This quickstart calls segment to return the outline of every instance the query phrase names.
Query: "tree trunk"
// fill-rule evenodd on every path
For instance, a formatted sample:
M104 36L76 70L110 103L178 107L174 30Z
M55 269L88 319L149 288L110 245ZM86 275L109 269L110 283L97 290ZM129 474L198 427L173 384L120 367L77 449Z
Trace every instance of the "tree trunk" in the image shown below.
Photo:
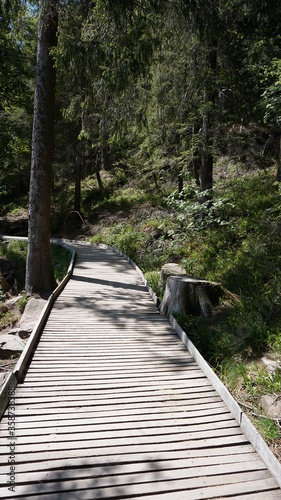
M203 116L202 133L203 137L203 145L201 162L200 177L200 187L202 192L209 191L213 188L213 156L211 148L212 142L211 112L208 108L209 108L209 97L208 92L209 91L205 90L204 97L205 104L205 108ZM202 201L205 202L210 197L210 193L202 195Z
M217 56L217 41L214 39L207 43L207 52L206 69L207 73L205 85L204 98L204 107L202 127L202 153L200 175L200 188L203 193L201 200L205 205L201 215L204 216L212 204L213 172L213 155L214 133L214 116L217 98L216 89Z
M84 166L85 158L85 152L84 145L82 142L82 145L78 145L75 150L76 154L75 176L75 183L74 204L74 211L81 213L81 186L82 170Z
M75 170L75 184L74 203L74 210L80 213L81 211L81 179L82 167L81 160L78 160Z
M38 36L37 59L33 127L29 211L28 250L25 285L27 293L42 293L51 291L56 287L51 260L50 239L50 211L52 176L53 137L55 96L55 71L52 58L49 50L57 44L58 10L57 0L40 0L40 14L38 30Z
M100 190L103 191L105 190L101 177L99 168L98 167L97 165L96 170L96 176L99 187Z
M278 161L278 165L276 179L279 182L281 182L281 135L280 133L279 144L279 150Z
M194 142L199 140L197 138L200 128L198 124L194 124L192 128L192 145L193 153L191 165L192 167L193 176L195 180L197 186L200 187L200 169L201 165L200 158L200 152L198 146L198 144L194 146Z
M96 176L99 188L102 192L105 190L101 177L100 173L99 158L99 152L100 154L101 164L103 168L104 162L103 152L101 149L97 154L96 158L95 171Z
M214 309L219 304L219 300L223 294L223 290L221 284L207 281L202 279L177 275L179 276L169 276L167 279L164 295L160 307L160 314L165 315L170 314L201 315L207 318L211 317Z

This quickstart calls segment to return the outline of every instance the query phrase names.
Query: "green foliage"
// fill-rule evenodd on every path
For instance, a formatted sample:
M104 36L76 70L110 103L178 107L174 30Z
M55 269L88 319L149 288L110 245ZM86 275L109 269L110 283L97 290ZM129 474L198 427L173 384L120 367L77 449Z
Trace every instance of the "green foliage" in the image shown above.
M106 230L101 234L94 236L89 240L93 243L101 243L101 242L114 247L118 249L133 259L139 260L141 254L145 246L146 236L144 233L140 233L136 232L134 228L131 224L121 223L117 223L112 226L110 230Z
M30 8L30 3L22 2L2 2L0 4L0 136L0 161L1 165L0 180L0 198L2 202L15 197L19 197L28 191L31 145L31 136L34 86L33 85L34 71L36 56L36 26L37 22L35 12Z
M280 431L278 427L277 423L268 418L264 418L254 419L254 421L262 436L265 441L270 443L276 440L280 439Z
M4 301L5 299L5 293L1 285L0 286L0 303Z
M266 79L269 84L266 89L261 96L261 100L260 105L263 112L264 119L265 123L272 123L280 127L281 119L281 60L279 59L273 58L271 62L270 68L266 71L267 77Z
M24 288L25 278L25 274L27 251L27 241L11 240L5 242L1 242L0 247L0 257L5 259L13 264L17 282L20 291ZM71 253L66 249L59 245L52 244L51 249L52 261L54 269L55 279L61 281L67 272L71 257ZM27 299L25 293L19 304L20 309L24 309Z
M27 251L27 245L26 241L16 240L10 240L7 244L2 247L3 254L6 256L7 260L11 260L15 262L19 262L21 264L26 261Z
M61 282L63 278L66 274L67 273L71 258L71 252L65 248L61 246L56 244L52 244L51 247L51 253L52 263L54 270L54 275L56 280Z
M17 304L20 312L22 314L24 310L26 305L30 298L25 295L27 294L23 293L21 298L19 300Z
M6 242L2 242L0 246L0 254L8 261L12 262L14 269L14 273L17 283L19 290L22 290L24 288L25 276L25 270L27 251L27 243L24 241L20 241L13 240Z
M8 310L4 309L6 308L0 307L0 330L8 326L12 326L13 325L17 322L18 318L14 311L9 309Z
M160 272L155 270L153 271L148 271L145 273L145 277L148 283L158 298L161 300L162 296L162 290L159 284Z

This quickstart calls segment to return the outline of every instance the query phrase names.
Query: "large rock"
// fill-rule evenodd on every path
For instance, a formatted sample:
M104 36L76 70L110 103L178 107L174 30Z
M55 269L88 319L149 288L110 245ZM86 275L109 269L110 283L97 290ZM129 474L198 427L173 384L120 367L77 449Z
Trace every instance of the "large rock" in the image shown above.
M265 395L261 397L261 404L265 415L270 418L275 419L281 420L281 397L277 397L273 395Z
M276 372L280 372L281 374L281 364L276 361L265 356L261 358L262 361L270 375L276 374L274 373Z
M2 334L4 335L0 335L0 358L7 358L15 354L18 354L22 352L25 346L25 342L20 338L17 336L10 334Z
M173 276L186 276L186 272L179 264L173 263L167 263L162 267L159 280L159 284L160 288L164 291L164 290L168 277Z
M23 314L19 322L18 333L19 337L23 337L26 335L31 333L36 323L39 318L42 311L47 301L41 298L38 299L32 298L27 302Z
M223 294L223 290L221 284L207 281L203 279L199 279L181 276L170 276L167 280L163 299L160 308L160 312L162 315L173 314L185 314L202 315L207 318L211 316L215 306L219 304L219 299Z

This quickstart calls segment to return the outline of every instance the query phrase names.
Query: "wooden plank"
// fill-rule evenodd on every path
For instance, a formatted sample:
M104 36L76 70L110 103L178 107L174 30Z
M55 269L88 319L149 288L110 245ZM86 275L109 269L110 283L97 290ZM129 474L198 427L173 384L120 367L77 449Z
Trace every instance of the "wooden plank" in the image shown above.
M154 468L156 462L162 469L176 468L191 468L210 467L228 464L234 465L245 462L256 463L261 465L263 462L249 445L245 445L242 447L233 447L233 454L229 448L226 454L226 449L216 450L192 450L187 453L182 451L178 452L168 452L166 456L161 456L155 452L149 455L143 454L136 454L131 458L128 454L124 455L119 455L118 458L112 456L94 457L86 457L70 458L66 456L61 459L56 459L49 461L28 461L17 464L17 474L25 474L29 472L38 473L49 471L55 473L59 470L72 471L76 469L82 468L86 470L90 468L103 470L117 468L117 474L121 468L125 471L147 470L148 467ZM9 464L0 469L0 475L5 476Z
M129 454L131 455L143 453L145 454L152 453L157 449L158 454L164 453L165 454L170 451L185 451L188 446L188 451L193 450L215 448L219 448L227 446L236 446L248 443L247 439L240 435L226 436L198 440L194 439L187 443L186 440L179 440L166 441L160 439L150 442L145 439L138 439L129 444L125 439L105 441L98 444L96 440L89 439L89 440L66 443L50 443L41 445L39 441L29 445L24 445L23 450L17 443L17 463L21 463L26 462L28 458L34 461L49 460L59 458L64 458L67 453L68 458L75 457L100 457L109 455L114 456L117 461L120 455ZM134 460L133 455L130 460ZM4 456L7 452L3 452Z
M84 375L80 377L79 375L72 377L67 377L59 376L49 377L49 380L44 379L44 377L28 377L27 382L29 387L34 387L34 389L42 387L42 391L49 390L53 390L57 384L61 391L62 389L72 387L74 389L82 389L86 387L90 388L94 391L101 390L105 392L112 391L124 391L129 390L136 391L140 389L140 380L130 380L129 377L119 380L112 380L111 385L109 380L103 381L98 381L95 377ZM143 379L142 384L141 383L143 392L150 390L157 390L174 387L174 382L172 378L165 381ZM186 381L185 384L186 388L194 389L197 382L200 387L204 387L203 383L205 379L198 378L194 378Z
M17 414L18 418L35 415L39 417L40 413L43 415L77 414L84 413L90 415L94 418L104 417L110 418L116 416L123 416L121 417L136 415L151 415L153 419L153 415L177 413L179 414L188 413L189 417L201 414L203 416L207 414L212 414L212 415L224 413L228 411L223 402L209 404L206 408L202 405L173 405L151 406L145 405L140 408L134 406L121 408L111 407L104 407L102 411L100 408L97 409L90 405L89 407L80 406L80 404L74 405L67 407L42 408L40 411L31 407L21 408L19 413Z
M179 400L190 401L193 403L203 401L204 403L215 400L221 400L214 391L199 393L180 393L178 394L161 391L147 394L139 393L133 396L129 394L122 396L117 394L109 395L94 395L89 392L82 392L82 393L70 391L64 391L61 395L56 393L55 395L45 394L47 395L38 392L37 394L32 393L32 403L36 404L41 403L60 403L63 401L93 401L97 404L112 404L116 403L119 404L126 403L129 399L131 403L159 401L172 401ZM22 394L17 396L16 401L16 405L25 404L26 400L30 403L30 392L27 394Z
M280 500L280 491L279 489L275 489L273 490L269 490L265 492L257 492L251 493L244 495L242 494L238 496L239 500ZM237 500L237 496L230 496L229 495L228 500Z
M249 470L247 473L231 471L227 471L222 474L218 474L214 471L213 475L202 474L194 476L187 474L185 470L162 470L160 467L153 470L127 476L119 475L114 471L114 475L111 473L108 477L101 476L74 478L69 477L65 479L64 488L69 491L91 489L95 498L103 498L102 494L117 496L119 487L122 487L123 496L136 495L140 493L150 493L154 492L157 494L167 490L184 488L190 490L200 488L208 488L209 486L226 485L235 492L236 487L232 484L241 481L249 481L253 482L263 480L268 481L269 472L265 470L253 471ZM29 493L44 492L50 492L58 490L61 482L61 475L57 475L54 481L30 483L28 489ZM17 494L24 494L27 486L18 484L17 487Z
M196 384L186 387L163 386L159 387L147 386L146 388L134 387L130 388L122 387L118 389L118 390L110 387L102 392L98 389L94 389L91 385L87 384L83 385L78 388L70 384L68 386L64 386L59 388L50 386L44 387L44 389L33 385L21 386L17 388L17 398L31 397L34 398L41 395L60 398L64 395L73 395L88 394L92 396L93 398L97 396L102 399L107 399L113 396L116 397L125 397L129 396L133 399L141 395L145 396L164 395L185 395L187 398L192 397L196 394L198 398L210 395L217 394L211 386L207 384L198 386Z
M209 460L206 466L206 458L200 460L203 465L194 466L194 462L190 460L166 461L158 461L157 464L138 463L122 464L105 464L102 466L89 466L73 468L48 469L47 482L56 481L59 475L60 481L65 480L81 479L93 477L106 478L107 482L114 469L114 475L118 477L119 483L124 482L124 474L129 475L130 482L147 482L153 480L153 472L150 472L153 466L165 474L165 480L176 478L188 478L235 473L239 472L265 470L265 464L260 460L242 460L238 462L230 462L226 460L221 464L218 457L214 457L214 463L210 465ZM37 471L26 472L22 466L17 468L17 484L26 483L42 482L46 481L45 472L44 468ZM240 458L248 458L243 456Z
M141 421L137 415L132 416L93 418L92 415L80 417L74 414L52 415L43 416L39 415L34 418L21 416L17 421L17 433L26 432L32 428L34 431L34 435L47 432L51 425L54 431L58 428L64 427L70 431L77 426L81 425L85 432L91 425L98 428L103 428L109 425L112 429L122 427L125 429L138 427L139 428L161 427L169 425L186 426L190 427L195 426L201 426L208 427L209 423L215 427L218 421L223 427L224 422L233 421L233 417L228 411L224 414L220 413L213 415L203 415L203 420L199 413L196 417L184 416L178 416L178 414L162 414L150 417L142 415ZM7 419L3 419L2 424L3 433L5 434L7 427Z
M112 440L118 446L123 444L130 439L130 447L136 441L140 440L149 441L153 438L153 442L175 442L178 440L205 440L213 437L214 433L214 429L209 430L205 429L188 431L186 429L164 428L145 429L143 427L135 429L126 429L122 428L118 430L109 428L105 429L95 430L91 432L87 428L87 436L84 432L84 441L98 442L96 443L102 447L104 441L106 447L108 444L108 440ZM81 433L77 432L76 428L72 427L71 432L61 434L53 431L50 434L40 435L40 445L44 443L73 443L76 441L81 441ZM230 427L216 428L216 436L219 437L241 436L241 431L238 425ZM33 444L35 435L32 436L23 436L17 441L18 451L26 444ZM0 443L0 453L6 450L6 443ZM124 438L124 433L127 436Z
M194 363L182 362L180 359L178 364L175 363L172 358L164 356L156 362L152 353L141 356L123 356L117 355L116 357L103 355L104 363L100 362L100 355L90 356L81 358L78 356L71 361L71 355L69 361L60 360L53 358L46 361L44 360L35 360L29 370L35 370L39 369L48 371L53 369L70 370L77 366L79 369L90 366L95 370L100 370L101 368L105 371L110 371L111 367L112 367L122 373L124 368L137 371L141 368L145 368L145 373L150 373L150 371L157 369L157 373L163 373L172 374L177 373L180 375L188 367L188 374L192 371L196 373L202 373Z
M17 405L30 401L30 397L32 394L32 402L37 403L46 402L51 403L55 402L56 403L63 401L72 401L81 400L90 401L101 404L114 404L115 402L118 404L127 403L129 401L134 404L139 402L174 401L185 401L192 404L200 403L204 402L221 401L221 400L215 391L202 391L195 392L194 389L190 392L176 392L160 390L150 391L148 393L140 392L130 395L128 390L128 394L120 394L116 392L108 394L94 394L89 391L82 391L81 393L72 391L62 391L61 393L49 394L42 391L37 393L31 392L18 394L15 400Z
M30 468L27 470L42 470L46 470L46 463L54 464L58 461L70 465L77 461L83 467L90 458L95 464L102 463L135 463L136 461L147 462L162 460L180 459L193 458L196 462L198 457L210 457L210 463L212 463L212 456L217 456L228 455L232 456L239 453L253 452L252 446L247 442L242 443L234 439L232 444L230 443L224 447L223 440L216 446L204 447L190 448L186 449L186 446L178 444L167 448L164 446L155 448L155 445L132 449L126 447L115 449L114 447L98 449L93 450L92 447L84 448L82 452L79 446L68 450L49 450L45 449L40 451L28 452L22 451L17 457L17 467L21 464Z
M83 421L83 425L76 422L72 422L71 429L69 423L63 422L63 425L55 425L55 422L46 422L44 427L34 427L34 425L17 427L16 432L17 439L22 438L26 439L27 429L33 429L32 436L29 438L34 440L34 436L41 436L41 438L44 442L45 435L56 434L59 436L66 434L82 433L81 434L97 432L108 430L126 433L131 429L135 429L136 425L135 422L121 423L116 423L92 424L92 422L87 422ZM150 422L138 422L137 428L139 432L144 430L147 435L157 432L160 428L162 433L167 433L172 431L175 429L179 432L185 432L187 431L195 433L202 431L202 427L206 431L221 429L235 428L237 424L236 420L232 419L219 419L218 421L206 422L200 422L195 424L176 422L172 420L168 420L160 422L156 421ZM0 437L7 438L8 432L8 424L6 427L3 425L0 433ZM162 427L158 424L161 423Z
M48 495L48 499L53 500L54 498L65 499L71 497L72 493L76 495L79 491L79 500L89 499L114 498L123 498L140 495L145 498L156 498L153 496L161 494L161 498L166 499L166 492L174 494L174 500L181 499L184 491L188 491L188 499L193 500L197 500L202 498L207 499L243 492L254 492L260 490L266 492L271 489L276 488L276 484L273 479L268 477L267 471L261 471L245 474L241 473L218 476L214 476L190 479L178 479L165 481L160 471L154 471L154 480L148 483L136 484L119 484L116 476L112 476L110 486L99 486L99 481L93 478L73 481L70 484L64 483L63 492L60 483L52 484L37 483L33 485L19 487L15 496L22 495L27 499L29 494L35 495L35 498L41 498L44 494ZM11 497L16 498L12 495L8 495L7 498Z
M86 412L88 408L95 410L97 407L99 412L107 411L109 406L112 407L112 404L118 410L125 411L137 408L140 412L149 405L149 408L161 408L167 404L170 408L181 409L184 411L194 410L198 409L200 411L202 407L203 409L217 407L216 402L221 408L221 400L216 395L213 399L210 398L205 401L204 399L199 400L189 400L188 405L184 399L184 402L165 398L153 401L147 401L143 402L139 401L132 401L129 397L127 401L119 402L118 400L105 402L101 403L100 401L82 398L76 398L76 400L62 400L60 403L60 409L71 408L78 405L83 407ZM17 405L17 411L19 415L27 409L29 409L33 411L46 409L50 410L54 408L57 409L59 403L46 401L34 401L24 401Z

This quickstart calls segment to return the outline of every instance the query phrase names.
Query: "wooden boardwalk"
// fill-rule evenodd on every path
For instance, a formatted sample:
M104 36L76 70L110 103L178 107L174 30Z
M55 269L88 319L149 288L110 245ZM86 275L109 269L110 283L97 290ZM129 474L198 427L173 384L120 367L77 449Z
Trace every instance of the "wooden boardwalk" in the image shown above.
M76 243L78 255L73 276L55 303L23 382L16 388L15 446L16 450L15 491L9 491L7 484L9 471L7 443L8 419L6 411L1 423L1 477L0 498L63 500L125 499L129 498L175 500L216 499L220 498L264 500L281 499L281 489L249 442L226 406L180 340L166 318L160 316L139 275L127 261L111 250Z

